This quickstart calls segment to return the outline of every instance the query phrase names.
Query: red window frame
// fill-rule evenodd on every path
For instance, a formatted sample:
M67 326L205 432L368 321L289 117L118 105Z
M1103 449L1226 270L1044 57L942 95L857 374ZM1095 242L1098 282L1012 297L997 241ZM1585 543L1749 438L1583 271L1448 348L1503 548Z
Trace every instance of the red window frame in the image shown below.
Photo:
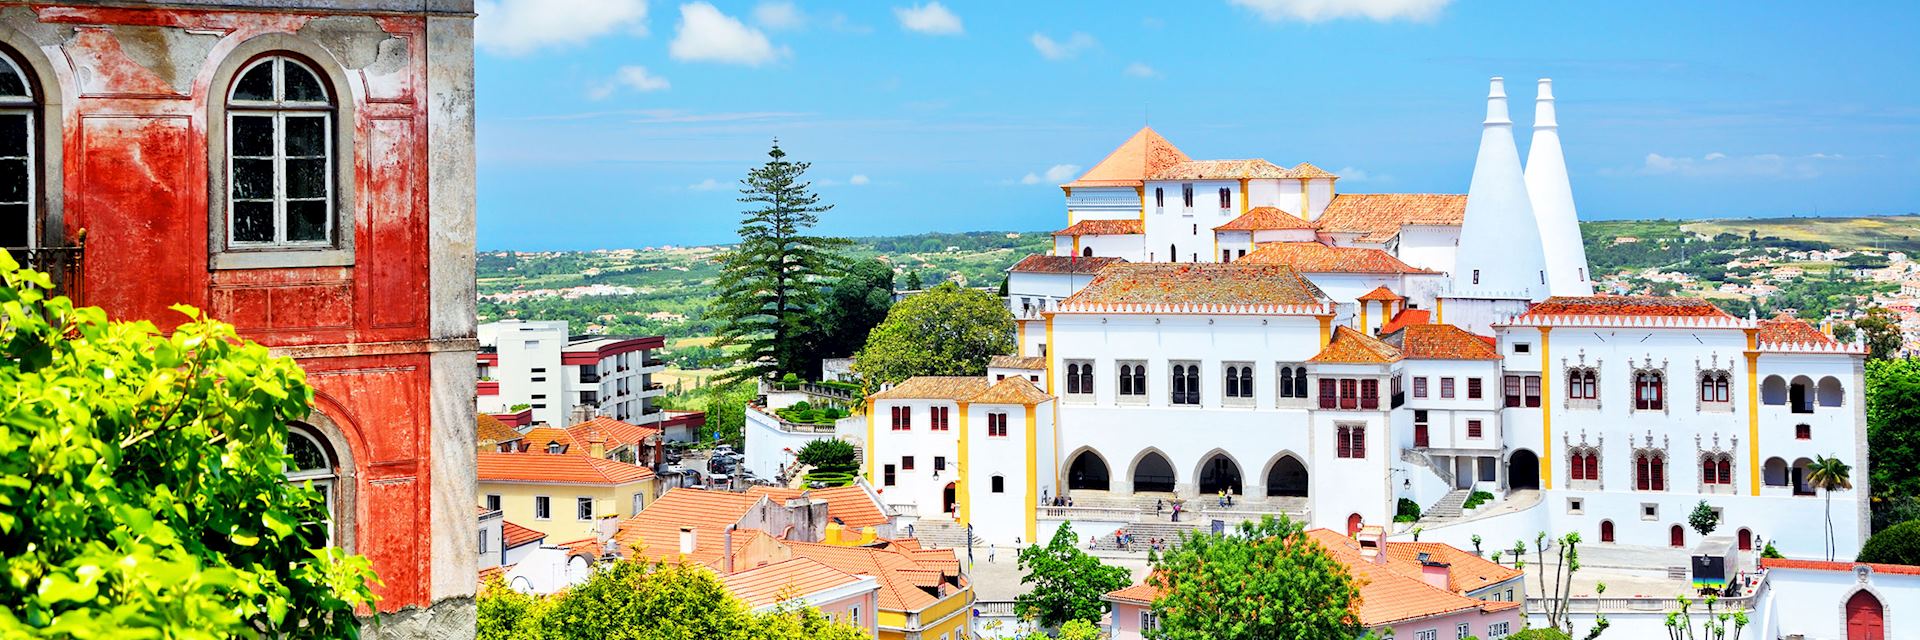
M1542 392L1542 382L1540 376L1526 376L1523 378L1525 406L1529 408L1537 408L1541 406Z
M1412 389L1413 397L1418 398L1424 398L1428 397L1427 378L1424 376L1413 377Z
M1483 388L1482 379L1478 377L1467 378L1467 399L1481 399L1483 396Z
M1372 379L1360 380L1360 405L1362 409L1379 409L1379 381Z
M941 431L945 431L950 430L950 407L930 407L930 430Z
M1440 377L1440 397L1443 399L1451 399L1455 397L1455 379L1452 377Z
M911 471L915 469L915 457L910 455L908 456L902 456L900 465L901 471Z
M1007 437L1007 414L1003 413L990 413L987 415L988 423L988 437Z
M1341 409L1354 409L1358 408L1359 401L1358 396L1358 381L1354 379L1340 379L1339 384L1340 392L1339 397Z
M897 478L895 465L891 464L883 465L883 486L895 486Z
M1795 428L1795 437L1799 440L1811 440L1811 427L1807 424L1798 424Z
M1504 406L1510 408L1516 408L1522 406L1521 387L1521 381L1520 376L1514 375L1506 375L1503 380L1504 394Z
M1467 421L1467 438L1479 439L1483 437L1483 430L1482 421L1477 419L1473 419Z
M1337 405L1337 380L1328 378L1321 378L1319 381L1319 405L1321 409L1334 409Z

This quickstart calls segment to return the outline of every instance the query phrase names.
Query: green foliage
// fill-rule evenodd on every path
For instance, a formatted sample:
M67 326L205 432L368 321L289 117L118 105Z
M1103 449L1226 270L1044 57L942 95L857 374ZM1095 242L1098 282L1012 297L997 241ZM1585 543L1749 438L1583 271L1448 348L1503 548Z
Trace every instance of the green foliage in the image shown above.
M1689 526L1701 536L1707 536L1717 529L1720 519L1720 514L1705 501L1701 499L1689 515L1688 520Z
M1863 562L1909 565L1920 565L1920 520L1912 520L1888 528L1872 535L1863 546L1857 560Z
M47 298L51 285L45 274L19 269L9 253L0 256L0 438L0 564L8 578L0 583L0 637L157 637L216 638L292 635L315 638L356 637L355 607L373 603L369 561L326 546L326 529L300 523L325 520L325 501L309 484L288 484L287 421L308 416L312 391L292 359L269 356L266 347L239 340L232 326L203 318L192 307L174 307L190 319L167 336L149 322L110 322L99 308L75 309L65 297Z
M1153 606L1161 626L1147 635L1158 640L1174 640L1282 638L1312 640L1348 640L1361 636L1360 623L1350 606L1359 594L1357 583L1344 566L1304 533L1302 524L1265 515L1260 522L1243 522L1230 534L1182 533L1181 544L1162 556L1149 580L1163 592Z
M1421 517L1421 510L1417 502L1407 498L1399 498L1397 504L1397 512L1394 518L1394 522L1415 522Z
M832 205L822 205L802 177L810 164L790 162L776 143L769 153L769 161L743 178L740 201L753 208L743 213L738 245L725 255L707 316L716 322L719 339L713 347L735 353L743 363L723 375L729 381L759 378L778 373L805 373L818 366L817 359L809 368L806 341L798 338L809 333L815 310L824 298L821 281L836 273L840 260L836 252L848 244L842 239L806 235Z
M1469 496L1462 506L1463 510L1470 510L1494 499L1494 495L1489 492L1483 491L1473 491Z
M1852 467L1839 459L1816 455L1815 461L1808 466L1806 481L1812 487L1824 493L1826 505L1826 536L1828 560L1832 560L1836 540L1833 531L1831 508L1832 492L1852 489L1851 477Z
M1904 337L1899 315L1891 310L1884 307L1875 306L1867 310L1864 316L1854 321L1854 326L1863 337L1868 349L1870 360L1883 360L1891 358L1899 353L1904 343Z
M815 310L807 331L798 337L806 351L800 356L807 376L817 375L822 359L851 356L862 346L872 328L884 319L892 305L894 273L891 266L879 260L869 259L850 262L834 279L821 303Z
M1061 625L1057 636L1057 640L1099 640L1103 633L1094 621L1075 619Z
M836 439L822 439L809 442L796 454L796 459L799 463L819 468L843 468L857 465L854 448L849 442Z
M855 357L855 368L867 381L897 383L913 376L930 375L967 376L983 375L990 356L1012 353L1016 347L1014 339L1015 324L1011 314L1000 300L984 292L961 288L951 283L944 284L906 299L893 308L882 323L871 332L865 345Z
M677 409L703 411L705 415L705 422L697 438L698 442L728 442L737 448L744 446L745 406L756 397L755 384L750 380L708 386L672 398L668 404Z
M1522 630L1507 636L1508 640L1570 640L1568 634L1557 629L1547 628L1532 628Z
M906 290L917 291L924 289L924 283L919 271L911 271L906 275L905 286Z
M760 640L851 640L867 637L854 627L828 622L816 609L784 606L768 613L754 613L725 589L713 572L697 565L653 564L638 560L628 560L601 567L586 582L554 596L538 597L516 594L496 581L486 586L478 599L477 637L481 640L581 640L611 638L626 640L664 640L686 638L752 638Z
M1877 511L1895 506L1920 494L1920 359L1902 358L1870 361L1866 364L1866 407L1869 448L1872 453L1870 476Z
M1102 598L1104 594L1130 585L1129 572L1124 568L1105 565L1079 548L1079 537L1068 523L1062 523L1046 545L1031 545L1018 553L1019 568L1025 573L1020 582L1028 588L1015 599L1015 612L1023 618L1037 620L1043 627L1056 627L1072 621L1098 621L1108 608Z
M853 483L856 476L852 472L832 471L811 471L803 477L808 482L820 482L828 486L844 486Z
M1783 559L1785 556L1775 548L1772 542L1768 542L1763 549L1761 556L1762 558L1779 559Z

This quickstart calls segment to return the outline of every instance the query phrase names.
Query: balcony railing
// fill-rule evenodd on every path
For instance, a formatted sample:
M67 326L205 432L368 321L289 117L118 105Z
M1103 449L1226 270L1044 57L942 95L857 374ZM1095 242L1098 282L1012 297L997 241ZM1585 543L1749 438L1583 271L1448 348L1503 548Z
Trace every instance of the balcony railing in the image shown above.
M22 267L46 273L52 278L55 294L67 296L79 305L84 298L82 272L84 249L83 245L57 247L5 248Z

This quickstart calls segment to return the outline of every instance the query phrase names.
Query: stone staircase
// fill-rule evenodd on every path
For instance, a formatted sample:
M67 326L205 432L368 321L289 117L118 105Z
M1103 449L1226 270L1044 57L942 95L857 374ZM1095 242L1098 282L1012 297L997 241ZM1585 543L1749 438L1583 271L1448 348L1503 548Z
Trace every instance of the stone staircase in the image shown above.
M1160 539L1163 549L1176 547L1183 532L1200 532L1201 520L1184 520L1178 523L1168 522L1140 522L1132 523L1121 529L1102 532L1094 538L1092 548L1097 550L1142 552L1151 549L1153 539ZM1123 530L1132 534L1132 544L1128 546L1122 545L1116 538L1116 532Z
M968 544L968 529L951 520L928 520L922 519L913 524L912 536L925 548L966 548ZM972 540L974 547L986 547L986 542L975 535Z
M1425 510L1422 514L1422 520L1435 519L1458 519L1462 514L1462 508L1472 492L1468 490L1455 490L1449 492L1433 505Z

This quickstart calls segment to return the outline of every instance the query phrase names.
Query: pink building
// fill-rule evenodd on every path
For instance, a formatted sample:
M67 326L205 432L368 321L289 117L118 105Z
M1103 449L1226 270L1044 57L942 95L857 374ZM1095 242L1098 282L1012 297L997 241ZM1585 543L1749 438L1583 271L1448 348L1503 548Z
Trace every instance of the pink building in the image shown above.
M878 635L876 622L880 587L877 577L848 573L809 557L800 556L724 576L723 580L728 590L758 612L772 611L782 605L809 606L817 609L831 620L859 628L871 637Z
M1525 628L1521 605L1526 596L1523 573L1440 543L1394 542L1389 546L1379 527L1365 527L1352 538L1324 528L1305 533L1323 546L1363 584L1354 609L1365 629L1385 632L1391 629L1395 638L1501 638ZM1150 605L1161 594L1153 585L1142 583L1108 593L1104 599L1113 605L1112 640L1139 640L1157 623Z

